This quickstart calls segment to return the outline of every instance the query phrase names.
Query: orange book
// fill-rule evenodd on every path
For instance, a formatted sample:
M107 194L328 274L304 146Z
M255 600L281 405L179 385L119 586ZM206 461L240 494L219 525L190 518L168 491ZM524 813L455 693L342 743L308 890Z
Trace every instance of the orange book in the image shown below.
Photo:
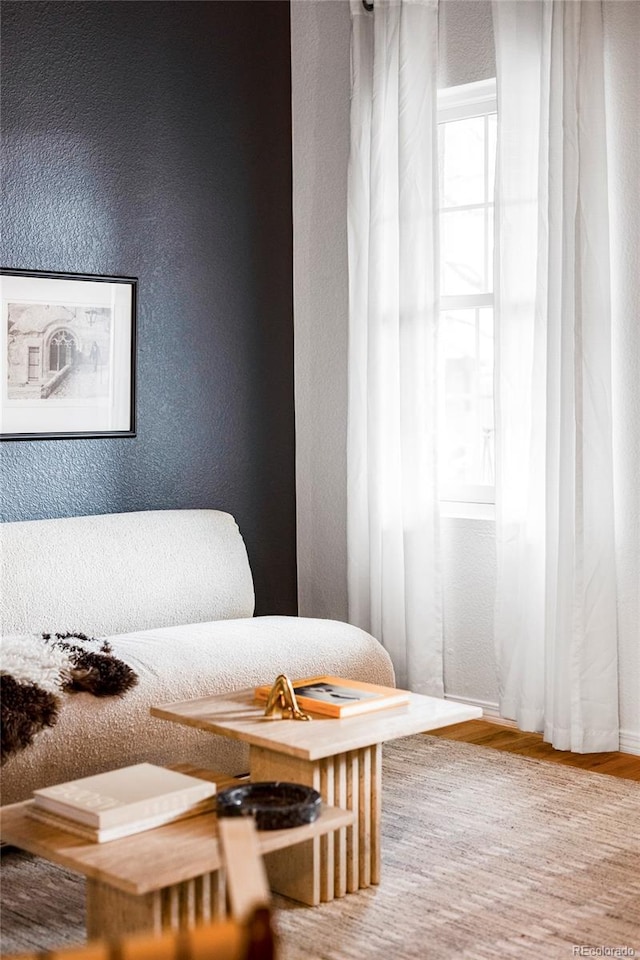
M409 704L410 691L343 678L325 675L291 682L300 708L304 711L321 715L326 717L343 718L381 709ZM263 685L255 689L256 700L263 702L267 700L271 689L271 685Z

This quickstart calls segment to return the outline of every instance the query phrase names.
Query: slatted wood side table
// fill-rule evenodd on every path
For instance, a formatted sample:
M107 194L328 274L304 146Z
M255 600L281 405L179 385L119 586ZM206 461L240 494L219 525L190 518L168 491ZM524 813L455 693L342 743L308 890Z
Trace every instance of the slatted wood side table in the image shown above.
M93 843L29 817L27 812L32 800L0 808L0 837L7 842L85 876L87 880L87 933L89 938L115 937L140 931L160 932L189 928L227 915L226 887L215 813L204 814L106 843ZM261 855L308 842L315 843L317 838L353 823L353 813L325 806L316 823L290 829L257 832ZM239 782L224 775L182 764L173 769L215 781L219 790Z
M318 789L326 804L353 812L354 822L330 835L314 838L285 853L272 853L266 859L269 878L274 890L312 906L381 882L381 744L386 741L451 725L481 716L481 709L412 693L408 705L369 712L343 719L316 716L310 723L264 718L264 704L255 704L252 689L231 694L151 707L151 715L247 742L250 746L250 775L252 780L282 780L304 784Z

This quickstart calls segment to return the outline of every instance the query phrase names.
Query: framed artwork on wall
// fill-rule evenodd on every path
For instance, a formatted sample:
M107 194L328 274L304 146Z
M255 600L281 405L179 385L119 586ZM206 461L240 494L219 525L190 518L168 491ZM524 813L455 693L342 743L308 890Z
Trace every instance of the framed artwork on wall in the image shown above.
M136 311L137 280L133 278L71 274L0 268L0 339L1 343L0 440L11 440L119 437L135 437Z

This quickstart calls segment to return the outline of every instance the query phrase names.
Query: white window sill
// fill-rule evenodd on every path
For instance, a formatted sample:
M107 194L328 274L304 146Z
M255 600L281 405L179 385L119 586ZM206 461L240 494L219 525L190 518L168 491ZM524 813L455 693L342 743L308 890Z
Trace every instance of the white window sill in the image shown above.
M466 502L456 501L448 501L440 500L440 514L441 518L467 519L478 519L495 521L495 504L491 503Z

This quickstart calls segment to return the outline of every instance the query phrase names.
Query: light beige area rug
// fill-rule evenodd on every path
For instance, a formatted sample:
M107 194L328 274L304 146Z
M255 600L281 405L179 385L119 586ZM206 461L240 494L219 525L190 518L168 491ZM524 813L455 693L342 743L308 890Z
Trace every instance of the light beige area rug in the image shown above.
M640 956L640 784L516 756L476 746L428 737L413 737L386 745L384 769L383 876L380 886L316 908L300 907L278 897L276 902L283 960L398 960L535 958L539 960L592 956ZM21 853L4 853L1 876L2 953L83 940L83 881L60 869Z

